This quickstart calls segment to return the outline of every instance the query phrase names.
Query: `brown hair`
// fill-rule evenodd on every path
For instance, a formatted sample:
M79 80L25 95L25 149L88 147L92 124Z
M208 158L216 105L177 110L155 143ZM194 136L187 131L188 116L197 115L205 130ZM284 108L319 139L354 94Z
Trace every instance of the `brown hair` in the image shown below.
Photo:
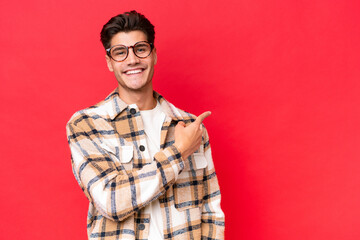
M143 15L134 10L132 11L123 13L113 17L104 25L101 31L100 35L101 41L105 49L110 48L111 39L115 35L120 32L128 32L138 30L144 32L147 37L147 41L150 43L154 43L155 35L154 27L147 18Z

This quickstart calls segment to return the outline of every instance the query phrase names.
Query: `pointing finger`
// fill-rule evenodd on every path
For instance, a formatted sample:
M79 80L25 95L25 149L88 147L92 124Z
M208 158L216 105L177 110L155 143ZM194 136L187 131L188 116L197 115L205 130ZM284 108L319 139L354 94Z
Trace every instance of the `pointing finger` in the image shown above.
M206 117L210 116L211 112L209 111L207 111L198 116L196 120L194 121L197 122L199 124L201 124Z

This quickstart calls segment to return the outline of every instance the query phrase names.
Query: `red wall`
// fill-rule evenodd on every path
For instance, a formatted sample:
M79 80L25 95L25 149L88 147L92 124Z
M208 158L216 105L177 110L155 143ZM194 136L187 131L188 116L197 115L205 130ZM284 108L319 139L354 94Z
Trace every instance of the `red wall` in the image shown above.
M0 191L1 239L86 239L86 219L88 202L75 180L71 169L70 156L65 133L65 124L74 112L101 100L117 86L114 77L107 69L99 36L102 25L111 17L126 10L136 9L146 15L156 27L156 43L158 58L154 80L155 89L177 106L196 114L210 109L213 114L204 121L209 131L215 163L223 196L222 205L226 215L226 239L273 240L341 240L360 239L360 153L359 149L360 137L360 69L360 2L356 0L289 0L169 1L86 1L22 0L2 2L0 8L0 49L1 165L0 172L2 187Z

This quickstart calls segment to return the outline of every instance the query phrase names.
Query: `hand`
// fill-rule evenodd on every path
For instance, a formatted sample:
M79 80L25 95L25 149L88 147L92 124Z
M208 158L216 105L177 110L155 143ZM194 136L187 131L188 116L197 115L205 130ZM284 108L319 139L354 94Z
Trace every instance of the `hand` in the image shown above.
M186 159L199 148L202 140L202 134L203 132L201 123L202 124L203 120L211 114L211 112L207 111L198 116L195 121L190 124L187 127L184 122L180 121L175 127L175 141L174 145L178 148L181 153L184 160Z

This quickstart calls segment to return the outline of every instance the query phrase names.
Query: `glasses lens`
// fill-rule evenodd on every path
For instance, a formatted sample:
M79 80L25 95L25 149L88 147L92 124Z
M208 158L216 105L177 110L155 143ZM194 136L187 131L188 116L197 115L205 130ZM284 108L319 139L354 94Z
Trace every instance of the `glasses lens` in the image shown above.
M139 57L140 58L144 58L150 55L151 51L151 47L149 43L145 42L140 42L136 44L135 43L134 50L135 55Z
M116 46L111 49L111 57L116 61L123 61L127 56L127 48L124 46Z

